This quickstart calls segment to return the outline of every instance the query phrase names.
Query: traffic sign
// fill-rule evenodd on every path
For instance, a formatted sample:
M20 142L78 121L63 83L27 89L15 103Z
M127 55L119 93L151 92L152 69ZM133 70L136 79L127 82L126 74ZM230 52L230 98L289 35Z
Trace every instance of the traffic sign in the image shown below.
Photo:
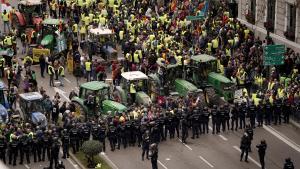
M268 66L269 65L280 65L284 64L284 60L285 46L283 45L268 45L264 47L264 65Z
M204 20L204 15L199 15L197 16L188 16L185 18L189 21L200 20Z

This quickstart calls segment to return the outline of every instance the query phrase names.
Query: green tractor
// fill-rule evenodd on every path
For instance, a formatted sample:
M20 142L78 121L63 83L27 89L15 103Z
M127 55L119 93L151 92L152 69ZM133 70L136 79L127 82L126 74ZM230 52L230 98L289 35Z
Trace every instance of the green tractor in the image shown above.
M148 76L143 73L144 72L136 71L131 71L129 72L125 72L121 74L122 78L120 84L120 86L117 86L116 89L117 96L121 102L122 103L126 105L129 105L132 101L129 100L131 99L130 92L130 87L131 83L134 83L135 85L136 93L135 98L135 102L141 104L146 105L150 105L152 102L150 98L146 92L148 93Z
M40 33L39 44L43 46L45 48L50 49L50 52L53 54L57 54L66 51L67 47L67 41L64 32L60 32L59 29L60 25L64 25L63 20L57 19L53 19L47 18L49 19L45 19L42 23L42 28Z
M73 97L71 102L75 104L76 111L75 114L76 118L80 119L85 120L92 118L96 115L108 115L109 110L111 113L118 112L123 112L127 110L126 106L117 102L110 100L110 86L107 84L103 82L97 81L92 81L80 85L79 96L80 97ZM93 95L93 100L96 106L89 108L86 102L89 97L89 96ZM113 115L115 114L110 114Z
M149 74L149 88L151 95L152 100L154 101L158 101L160 103L164 101L161 101L166 99L166 97L181 96L185 97L189 95L197 95L203 91L190 82L184 79L183 72L183 66L178 64L169 64L167 65L164 60L165 59L159 58L158 58L157 62L156 62L159 67L159 69L163 69L164 73L164 75L159 75L159 73L157 73Z
M228 102L233 102L234 98L235 89L236 89L235 85L231 80L219 73L217 73L217 59L214 57L209 55L203 54L199 55L195 55L191 57L191 61L189 66L186 67L185 75L187 80L192 82L204 91L207 99L215 104L219 104L221 100L218 98L220 97L224 97L224 100ZM220 96L218 97L216 95L216 94Z

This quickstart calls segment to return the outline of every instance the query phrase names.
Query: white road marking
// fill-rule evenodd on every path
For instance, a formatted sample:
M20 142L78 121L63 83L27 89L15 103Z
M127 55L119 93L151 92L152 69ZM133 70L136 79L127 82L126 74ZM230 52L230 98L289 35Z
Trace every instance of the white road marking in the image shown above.
M156 161L165 169L169 169L159 160Z
M218 136L225 141L228 141L228 139L224 136L220 134Z
M166 161L170 161L171 159L170 158L166 158Z
M259 167L261 167L260 163L258 162L248 155L248 159L249 159L255 164ZM233 146L233 148L240 152L241 152L240 148L237 146ZM266 169L266 168L265 167L265 169Z
M271 127L270 127L263 125L263 128L269 132L282 141L288 145L295 150L299 152L300 152L300 146L285 136Z
M26 164L23 165L28 169L32 169Z
M71 83L71 81L69 79L65 78L64 79L69 83Z
M103 155L105 159L106 157L107 162L108 160L110 164L111 162L111 165L114 167L112 168L118 169L118 166L117 168L116 164L113 163L112 160L110 160L108 156L104 153L101 153L102 157Z
M70 159L68 157L67 160L74 168L79 169L81 168ZM60 154L63 154L63 152L64 151L60 150Z
M198 157L203 161L209 166L212 168L213 168L215 167L204 158L201 156Z
M182 140L178 138L178 140L182 143L183 143L184 146L188 148L188 149L192 151L192 148L186 144L182 142Z

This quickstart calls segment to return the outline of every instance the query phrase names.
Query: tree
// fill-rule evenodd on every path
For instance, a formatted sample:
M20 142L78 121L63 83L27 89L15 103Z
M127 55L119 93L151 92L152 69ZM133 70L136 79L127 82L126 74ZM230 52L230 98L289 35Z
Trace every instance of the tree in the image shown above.
M88 163L87 167L92 168L94 168L96 165L94 161L94 156L99 154L101 152L102 148L102 147L99 141L92 140L88 140L83 143L82 148L81 148L83 153L84 153L86 158L87 158Z

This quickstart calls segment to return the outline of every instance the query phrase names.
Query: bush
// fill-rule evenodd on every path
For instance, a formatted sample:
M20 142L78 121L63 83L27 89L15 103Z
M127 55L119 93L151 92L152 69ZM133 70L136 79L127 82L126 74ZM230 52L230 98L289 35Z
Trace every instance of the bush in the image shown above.
M102 148L102 146L99 141L91 140L89 140L84 142L81 149L83 153L84 153L86 158L88 162L87 167L92 168L93 168L97 165L96 164L94 160L94 156L99 154L101 152Z

